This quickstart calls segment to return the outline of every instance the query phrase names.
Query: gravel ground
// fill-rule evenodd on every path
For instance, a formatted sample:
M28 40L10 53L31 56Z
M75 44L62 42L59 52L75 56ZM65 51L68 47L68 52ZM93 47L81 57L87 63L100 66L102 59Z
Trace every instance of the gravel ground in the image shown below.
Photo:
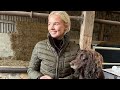
M23 66L27 67L29 63L29 61L16 60L0 60L0 66Z

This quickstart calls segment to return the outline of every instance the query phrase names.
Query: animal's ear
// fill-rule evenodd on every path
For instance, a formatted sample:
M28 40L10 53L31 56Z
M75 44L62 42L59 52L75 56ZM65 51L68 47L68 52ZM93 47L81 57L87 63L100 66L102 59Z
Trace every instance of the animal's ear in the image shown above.
M97 78L100 79L104 79L105 77L103 71L101 67L98 67L97 71L96 75L97 73Z

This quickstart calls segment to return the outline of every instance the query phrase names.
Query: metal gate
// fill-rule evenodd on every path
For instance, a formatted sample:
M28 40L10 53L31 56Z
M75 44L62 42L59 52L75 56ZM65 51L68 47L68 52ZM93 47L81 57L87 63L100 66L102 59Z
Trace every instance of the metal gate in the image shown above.
M10 33L15 32L15 22L11 21L4 20L0 20L0 33Z

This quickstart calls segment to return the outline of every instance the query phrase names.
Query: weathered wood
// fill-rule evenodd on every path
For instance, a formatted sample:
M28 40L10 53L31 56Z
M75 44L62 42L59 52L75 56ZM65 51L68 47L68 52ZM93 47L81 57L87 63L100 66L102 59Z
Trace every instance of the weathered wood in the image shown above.
M93 29L94 23L95 11L84 11L82 12L83 18L83 23L81 24L80 33L80 41L79 42L81 50L82 49L86 49L87 50L91 49L92 39Z
M99 36L99 41L102 41L104 37L103 34L104 36L104 27L105 27L103 23L102 26L102 27L99 33L100 33Z
M28 16L33 17L34 16L38 17L39 16L46 17L50 14L42 13L37 13L30 11L32 12L19 11L0 11L0 14L6 15L10 15L23 16Z
M104 39L104 31L105 25L103 24L102 23L101 30L99 30L99 34L100 33L98 37L98 40L101 41ZM103 19L105 19L106 13L105 11L104 13L104 15Z
M45 13L38 13L34 12L30 11L32 12L18 11L0 11L0 14L5 15L10 15L23 16L37 17L48 17L49 14ZM95 19L95 21L94 19L95 23L102 23L107 24L120 25L120 22L116 21L107 20L101 19ZM85 19L84 18L80 16L70 16L71 19L77 20L81 21ZM93 12L95 12L94 10ZM87 12L88 12L88 11L87 10Z
M120 22L118 21L114 21L101 19L95 19L95 23L100 23L107 24L116 25L120 25Z

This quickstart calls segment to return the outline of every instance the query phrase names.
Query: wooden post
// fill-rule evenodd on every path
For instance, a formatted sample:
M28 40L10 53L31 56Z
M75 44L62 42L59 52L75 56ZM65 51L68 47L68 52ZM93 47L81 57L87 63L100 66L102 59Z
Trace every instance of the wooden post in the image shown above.
M86 49L87 50L91 49L92 39L94 25L95 11L83 11L82 13L83 19L83 23L81 24L80 33L80 39L79 44L81 49Z

